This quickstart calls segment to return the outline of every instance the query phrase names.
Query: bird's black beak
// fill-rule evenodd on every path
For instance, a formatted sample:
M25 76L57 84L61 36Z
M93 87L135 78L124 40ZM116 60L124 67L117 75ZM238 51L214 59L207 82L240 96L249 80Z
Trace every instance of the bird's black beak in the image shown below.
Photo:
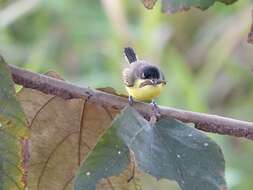
M163 84L166 85L166 81L165 80L157 79L152 79L151 82L153 85Z

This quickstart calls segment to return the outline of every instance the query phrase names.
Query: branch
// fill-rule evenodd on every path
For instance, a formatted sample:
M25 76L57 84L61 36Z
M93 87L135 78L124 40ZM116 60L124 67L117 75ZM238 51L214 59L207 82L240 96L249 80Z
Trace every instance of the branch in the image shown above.
M47 94L55 95L61 97L65 99L78 98L90 98L90 101L94 102L115 110L119 111L128 104L127 98L117 95L110 94L102 91L92 89L88 87L83 87L77 86L68 82L59 80L43 75L34 73L14 66L10 66L14 82L25 87L35 89L43 92ZM188 123L194 123L196 128L203 131L227 135L240 137L244 137L249 139L253 139L253 123L223 117L214 115L210 115L166 107L160 107L161 117L168 118L174 118L182 121ZM148 104L136 102L133 106L145 117L150 116L152 110Z

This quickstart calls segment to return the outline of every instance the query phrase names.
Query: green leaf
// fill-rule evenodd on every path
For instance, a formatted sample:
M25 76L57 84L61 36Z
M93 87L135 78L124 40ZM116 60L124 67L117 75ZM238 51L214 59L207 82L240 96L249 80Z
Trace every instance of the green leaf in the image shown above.
M218 145L208 137L201 132L195 129L190 127L183 123L173 119L161 120L152 126L133 109L128 107L115 122L116 126L120 126L118 130L120 135L133 152L138 166L141 170L159 179L164 178L177 181L177 182L183 190L211 190L226 189L226 184L224 178L225 163L223 155Z
M75 190L95 190L97 182L102 179L108 177L118 175L126 169L130 162L130 158L128 148L124 143L122 139L120 139L116 133L116 131L119 126L113 125L101 138L98 143L82 165L77 174L75 182Z
M192 7L194 7L198 8L202 10L204 10L208 8L214 4L214 3L218 1L226 4L230 4L235 2L238 0L162 0L162 11L165 12L170 13L174 13L180 11L188 10Z
M5 62L1 56L0 57L0 121L1 123L8 132L14 135L17 135L21 137L27 137L28 135L28 131L26 127L27 124L26 121L25 115L19 103L16 98L14 86L8 65Z
M172 119L162 120L156 123L155 126L151 126L137 111L130 107L128 107L117 117L110 128L101 139L87 159L83 164L78 173L76 180L76 190L95 190L96 183L101 179L113 175L117 175L124 170L129 162L129 153L121 138L133 152L138 168L142 171L154 176L158 179L164 178L177 181L182 190L211 190L226 189L226 184L224 178L225 163L222 152L218 145L205 135L197 130L188 126L185 124ZM124 154L118 154L119 151Z
M25 139L28 135L28 131L26 127L26 121L25 116L16 98L15 94L14 85L7 65L0 56L0 189L6 190L25 189L25 181L26 179L24 173L25 173L24 164L27 164L23 160L24 153L23 146L21 142L25 142Z
M216 2L221 2L227 4L231 4L237 1L238 0L162 0L162 11L168 13L174 13L180 11L184 11L188 10L192 7L194 7L204 10L208 8L214 4ZM153 8L157 0L142 0L143 3L146 8Z

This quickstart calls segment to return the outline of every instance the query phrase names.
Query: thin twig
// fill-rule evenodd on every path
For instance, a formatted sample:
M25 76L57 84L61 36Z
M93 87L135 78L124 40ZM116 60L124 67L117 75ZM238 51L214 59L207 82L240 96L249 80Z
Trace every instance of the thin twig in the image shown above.
M43 92L47 94L55 95L66 99L77 98L86 98L92 96L96 97L89 100L92 102L98 103L106 107L119 111L123 108L128 104L128 100L124 97L111 94L101 91L92 89L88 87L82 87L72 84L68 82L59 80L43 75L35 73L10 65L11 70L14 82L25 87L35 89ZM249 139L253 139L253 123L249 122L232 119L219 116L200 113L188 111L167 107L163 107L161 106L159 111L162 117L167 118L173 118L189 123L194 123L196 128L207 132L218 133L218 134L234 136L240 137L244 137ZM148 117L152 112L151 108L148 104L136 102L134 106L144 117Z

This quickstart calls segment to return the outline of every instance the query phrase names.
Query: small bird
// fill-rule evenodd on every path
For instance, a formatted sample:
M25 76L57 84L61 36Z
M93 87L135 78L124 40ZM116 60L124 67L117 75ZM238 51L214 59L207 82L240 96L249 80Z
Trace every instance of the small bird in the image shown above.
M154 108L157 108L157 104L155 103L154 99L159 96L161 92L166 84L165 78L163 74L160 69L156 66L151 64L144 60L138 60L136 55L134 51L131 47L128 47L124 48L124 54L129 64L129 66L123 70L123 78L126 90L127 90L129 97L129 104L131 105L133 104L133 100L144 101L150 101Z

